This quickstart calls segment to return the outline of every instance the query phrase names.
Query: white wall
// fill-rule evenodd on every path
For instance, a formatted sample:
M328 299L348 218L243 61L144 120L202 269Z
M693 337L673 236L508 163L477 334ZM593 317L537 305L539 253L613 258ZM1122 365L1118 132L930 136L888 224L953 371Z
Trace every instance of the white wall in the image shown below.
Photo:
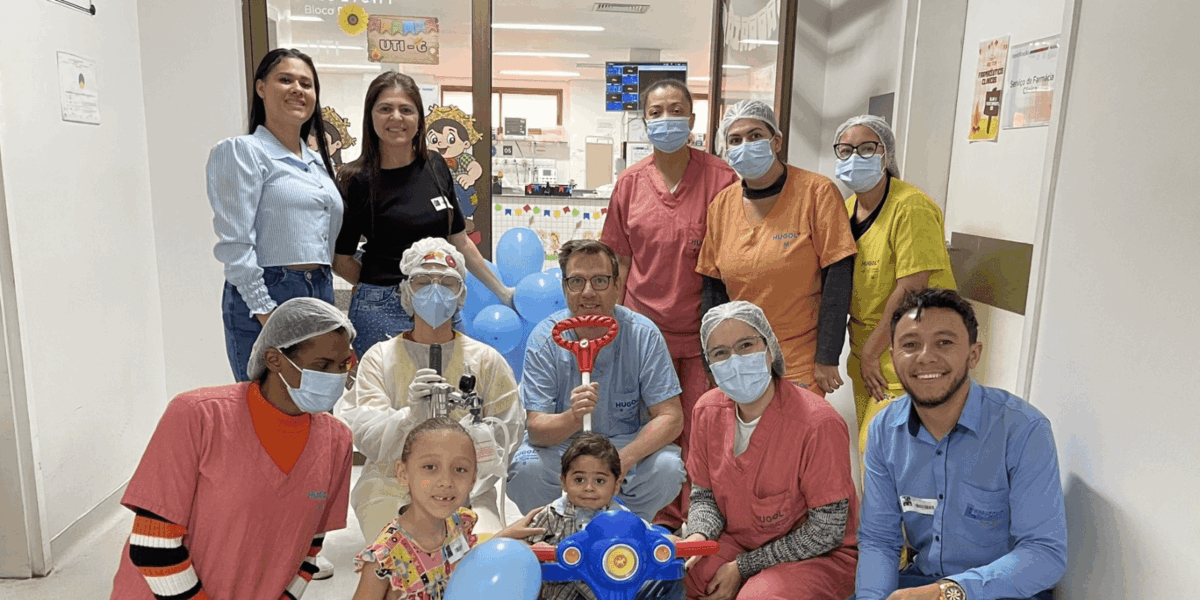
M129 2L102 3L94 17L42 0L15 0L5 3L6 14L22 16L0 20L0 152L14 263L28 396L41 473L49 534L56 535L119 488L131 474L167 398L164 377L164 344L151 189L136 4ZM97 126L63 122L60 118L56 53L59 49L95 59L102 125ZM180 101L195 90L178 90ZM180 121L192 117L187 111L180 111Z
M797 12L795 58L793 70L791 107L791 122L786 125L789 129L788 163L812 171L818 170L825 116L824 108L825 104L829 37L830 9L828 0L819 2L799 2Z
M1069 599L1187 597L1200 587L1200 518L1196 510L1200 476L1195 461L1200 451L1188 376L1195 372L1200 328L1190 309L1200 294L1194 261L1200 254L1200 208L1186 189L1200 154L1196 144L1183 143L1167 154L1161 150L1164 140L1189 140L1200 136L1200 125L1188 116L1200 91L1200 83L1179 69L1179 58L1200 53L1192 25L1200 19L1200 5L1175 1L1168 10L1151 11L1117 0L1083 0L1075 52L1049 240L1043 305L1032 377L1031 398L1053 421L1064 480L1070 537L1068 571L1057 597Z
M838 126L850 117L867 113L869 99L873 96L898 91L905 7L903 0L832 0L828 34L828 51L821 135L818 144L819 172L833 179L836 161L832 151L833 137ZM842 186L843 195L849 196L852 192ZM814 168L801 164L805 168Z
M1010 46L1060 33L1064 5L1062 0L979 0L968 4L965 37L962 49L958 96L945 216L947 238L956 232L1033 244L1048 129L1044 127L1000 131L996 142L967 142L972 107L980 41L1009 34ZM974 375L982 384L1016 390L1024 316L976 302L981 334L987 349Z
M221 308L224 279L222 264L212 255L216 237L212 227L212 213L206 194L205 166L210 148L221 139L246 133L248 97L244 80L244 60L240 2L232 0L199 3L182 0L142 0L137 2L149 164L149 178L159 290L161 297L166 387L169 395L202 386L233 382L233 377L226 357ZM174 47L204 50L187 52L163 51Z

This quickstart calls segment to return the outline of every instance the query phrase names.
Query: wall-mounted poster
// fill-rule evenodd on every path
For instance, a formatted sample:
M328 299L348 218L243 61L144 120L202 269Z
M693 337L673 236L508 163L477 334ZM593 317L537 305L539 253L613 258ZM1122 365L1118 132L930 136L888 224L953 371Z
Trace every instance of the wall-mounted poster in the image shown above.
M1004 101L1004 111L1003 128L1008 129L1047 126L1051 117L1059 52L1059 37L1057 35L1013 46L1008 67L1006 97Z
M996 141L1000 122L1000 111L1005 85L1005 72L1009 47L1009 35L982 41L980 45L975 87L971 112L970 128L968 137L969 141Z
M57 53L60 84L60 95L61 117L63 121L100 125L100 116L95 61L61 51Z
M368 34L368 60L372 62L438 65L440 51L439 40L439 27L437 18L378 15L370 15L367 28Z

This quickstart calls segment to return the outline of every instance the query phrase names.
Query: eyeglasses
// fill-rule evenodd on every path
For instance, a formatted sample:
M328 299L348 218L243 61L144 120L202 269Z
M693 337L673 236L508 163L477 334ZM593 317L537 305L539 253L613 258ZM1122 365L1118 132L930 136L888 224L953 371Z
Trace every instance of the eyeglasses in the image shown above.
M717 346L707 351L705 355L710 365L721 362L731 357L732 354L743 356L763 350L765 347L765 339L761 336L750 336L739 340L735 342L732 348L728 346Z
M420 274L410 277L410 285L414 291L432 284L440 284L456 294L460 292L462 287L462 280L455 275L448 274L441 275Z
M607 275L595 276L589 279L582 277L567 277L564 281L569 291L576 292L580 292L584 290L585 284L590 281L593 291L605 291L611 284L615 276Z
M870 158L878 153L882 153L882 143L873 141L866 141L857 145L853 145L845 143L834 144L835 157L841 160L848 159L851 155L856 153L863 158Z

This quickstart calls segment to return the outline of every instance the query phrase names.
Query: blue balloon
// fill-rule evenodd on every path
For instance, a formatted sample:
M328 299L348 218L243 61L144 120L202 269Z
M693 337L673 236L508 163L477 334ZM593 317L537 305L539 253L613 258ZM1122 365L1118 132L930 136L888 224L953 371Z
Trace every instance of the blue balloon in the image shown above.
M543 273L553 276L558 278L557 279L561 281L563 278L563 274L561 268L557 267L553 267L547 270Z
M533 230L521 227L511 229L503 234L496 248L496 262L500 270L501 279L507 286L515 286L527 275L541 271L545 261L545 251L541 241Z
M520 541L504 538L494 538L484 543L477 545L464 556L453 571L446 590L445 600L476 600L485 599L524 600L537 600L542 580L541 570L538 560L531 549Z
M490 345L503 354L511 351L520 344L523 333L522 321L516 312L506 306L495 304L485 308L476 317L473 324L473 331L476 339Z
M514 298L514 304L521 317L527 321L533 323L539 322L553 313L566 307L566 301L560 280L544 273L538 272L529 275L522 279L516 287Z
M467 296L462 309L462 320L471 321L486 307L500 302L497 296L489 290L483 282L468 271L466 279L467 291ZM498 267L489 261L485 261L496 276L500 278Z

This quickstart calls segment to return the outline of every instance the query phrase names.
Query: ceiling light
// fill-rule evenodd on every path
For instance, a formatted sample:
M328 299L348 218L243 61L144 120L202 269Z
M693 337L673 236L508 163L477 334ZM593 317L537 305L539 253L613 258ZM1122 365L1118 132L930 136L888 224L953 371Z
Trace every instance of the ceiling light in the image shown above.
M493 23L492 28L497 29L522 30L555 31L601 32L606 30L603 26L583 25L548 24L526 23Z
M584 53L556 52L526 51L500 51L493 52L493 56L509 56L532 57L565 58L590 58L590 54Z
M704 76L691 76L687 78L687 79L691 81L706 81L704 82L710 81L710 77Z
M323 18L316 16L290 16L288 20L295 22L322 22L325 20Z
M755 39L744 39L739 41L741 44L764 45L779 45L779 41L775 40Z
M725 69L751 69L751 67L747 65L729 64L724 64L721 66Z
M328 50L351 50L366 51L366 46L338 44L321 44L292 44L293 47L300 48L308 48Z
M537 77L579 77L581 74L577 72L569 71L539 70L503 70L498 74L505 75Z

